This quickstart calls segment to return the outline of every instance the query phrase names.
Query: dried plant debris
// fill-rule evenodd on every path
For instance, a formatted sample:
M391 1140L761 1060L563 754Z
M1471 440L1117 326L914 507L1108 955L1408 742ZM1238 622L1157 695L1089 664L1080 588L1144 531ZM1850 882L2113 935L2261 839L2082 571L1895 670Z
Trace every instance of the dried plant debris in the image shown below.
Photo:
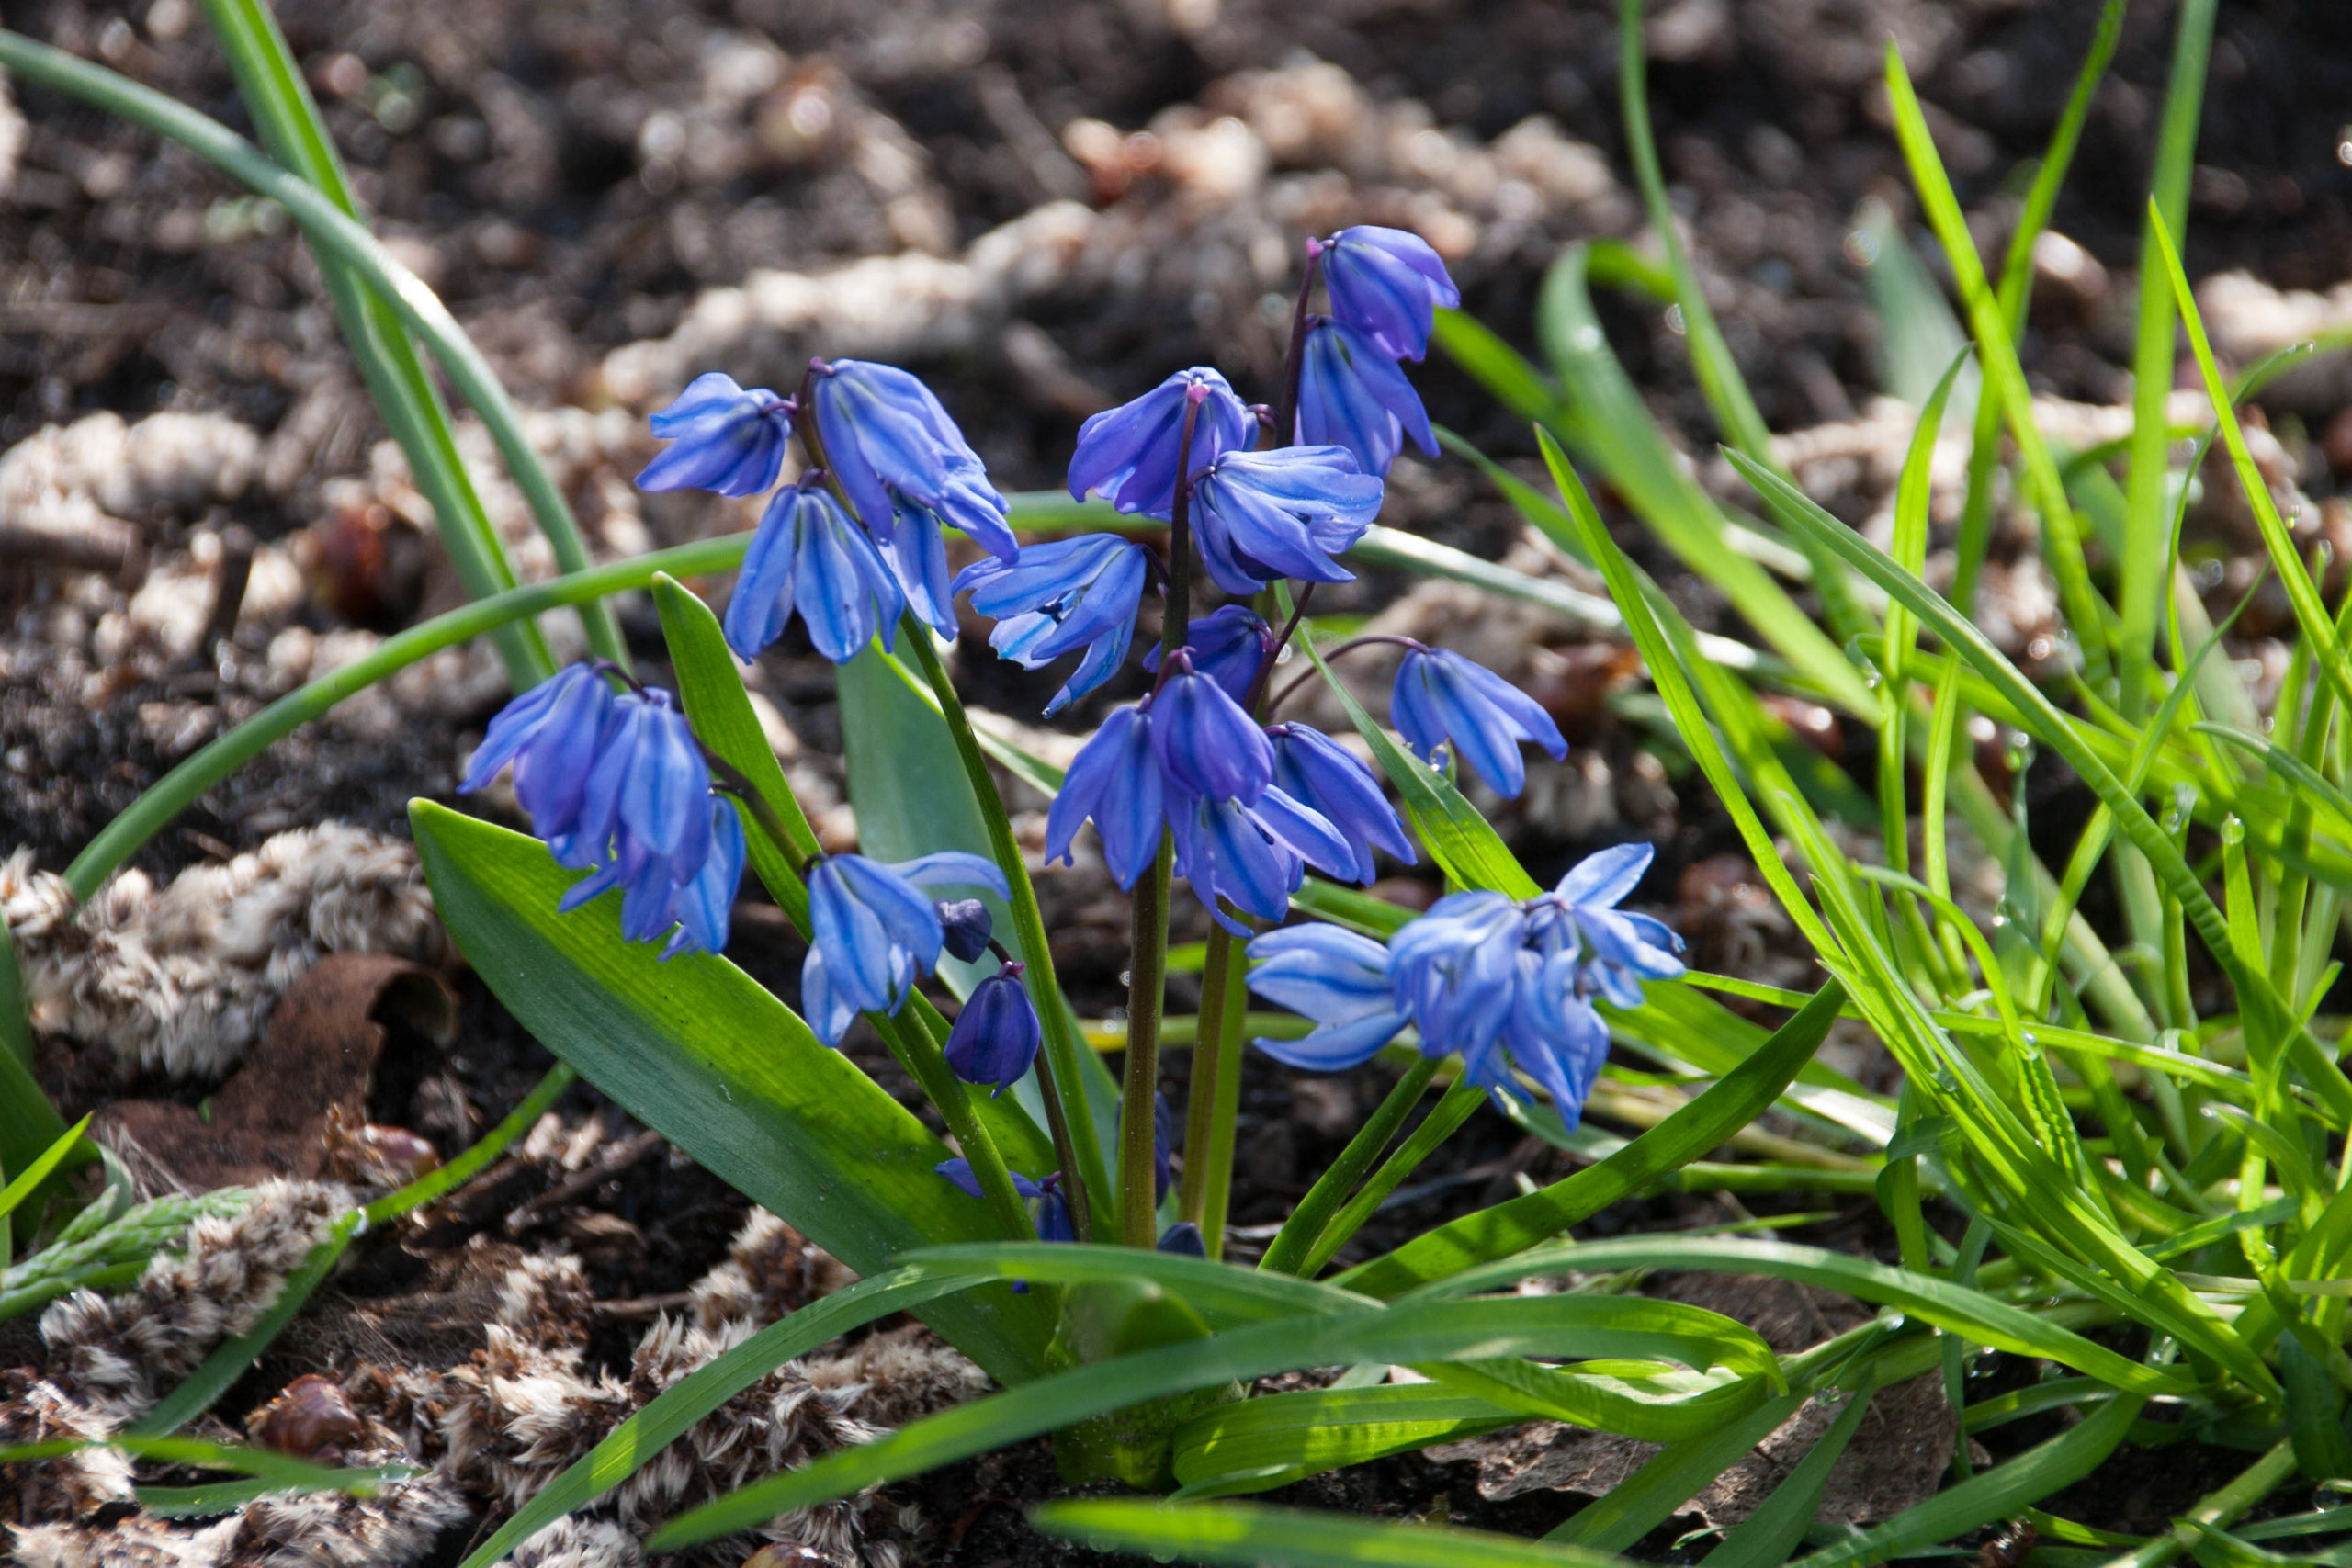
M340 823L277 834L254 852L187 870L161 889L135 868L119 873L86 905L76 908L61 876L34 870L28 851L0 863L0 905L23 967L30 1016L38 1032L110 1049L124 1072L158 1071L173 1078L218 1077L243 1056L281 993L325 952L381 953L434 962L445 942L411 846Z
M473 1315L470 1348L454 1366L399 1356L401 1336L345 1337L328 1373L304 1373L245 1416L246 1439L325 1463L414 1466L421 1472L365 1498L332 1494L266 1498L217 1521L175 1522L119 1508L134 1501L129 1462L102 1449L0 1472L0 1518L14 1522L16 1557L38 1568L322 1564L395 1568L422 1560L452 1524L503 1518L650 1399L783 1314L849 1281L847 1270L775 1216L754 1210L722 1262L645 1330L624 1372L596 1371L584 1356L601 1312L577 1258L478 1241L435 1279L440 1317ZM8 1373L0 1443L106 1435L124 1427L222 1339L245 1328L349 1198L333 1187L265 1184L237 1218L199 1222L183 1257L159 1260L134 1292L114 1299L85 1292L53 1306L42 1321L49 1369ZM693 1504L979 1394L985 1375L917 1325L788 1363L728 1402L590 1511L532 1537L513 1562L621 1568L639 1562L639 1534ZM786 1561L847 1568L897 1568L926 1525L920 1510L871 1493L774 1520L754 1534ZM741 1540L691 1554L689 1561L732 1566L748 1550Z

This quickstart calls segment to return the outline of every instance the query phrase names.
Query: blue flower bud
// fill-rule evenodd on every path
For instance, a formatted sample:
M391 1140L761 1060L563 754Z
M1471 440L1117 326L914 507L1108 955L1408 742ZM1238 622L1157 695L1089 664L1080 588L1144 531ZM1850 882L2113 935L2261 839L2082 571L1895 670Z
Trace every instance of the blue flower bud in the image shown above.
M897 623L905 604L905 595L871 539L844 513L813 469L797 485L779 491L767 507L751 544L722 621L728 643L740 658L749 660L777 639L793 612L801 614L813 647L836 664L848 661L879 635L886 648L892 645Z
M1204 1241L1197 1226L1190 1221L1180 1221L1171 1224L1160 1236L1156 1250L1165 1254L1205 1258L1207 1255Z
M1272 777L1272 751L1263 730L1218 682L1193 670L1189 657L1180 652L1151 703L1150 737L1153 753L1172 787L1183 793L1253 805L1265 792Z
M1071 847L1078 830L1091 817L1096 823L1106 863L1121 889L1129 889L1156 858L1165 827L1166 785L1152 749L1150 716L1143 707L1131 706L1116 709L1077 753L1047 813L1046 861L1072 864Z
M693 877L678 890L674 909L679 924L661 955L664 960L685 952L723 952L729 938L731 908L739 890L745 860L746 840L737 807L727 799L716 796L711 799L711 850Z
M1193 619L1188 626L1184 651L1191 657L1194 670L1212 680L1237 702L1246 705L1264 659L1273 643L1272 632L1264 620L1247 606L1228 604L1208 615ZM1159 671L1161 649L1156 644L1146 652L1142 668L1155 675Z
M1023 965L1011 963L978 984L953 1025L944 1051L945 1060L959 1080L973 1084L994 1084L998 1095L1027 1073L1041 1042L1041 1024L1020 978Z
M1169 519L1177 488L1229 450L1247 447L1254 438L1257 421L1223 377L1214 369L1197 367L1173 374L1151 391L1126 403L1091 416L1082 424L1069 472L1069 490L1075 500L1095 492L1111 500L1117 511ZM1182 474L1178 472L1185 409L1197 402L1192 442Z
M992 920L985 905L978 899L939 900L934 907L943 927L944 950L951 956L967 963L976 961L988 951L992 933Z
M1333 318L1377 342L1392 357L1419 360L1425 355L1436 307L1458 307L1461 294L1435 250L1419 235L1396 229L1362 225L1341 230L1326 242L1309 242L1310 254L1318 256Z
M1000 558L1011 562L1018 547L1006 521L1008 505L987 479L983 464L938 400L920 379L899 367L854 359L813 363L810 395L823 452L861 521L879 539L893 536L899 506L904 502L965 532Z
M1521 740L1537 744L1556 760L1565 757L1567 746L1555 723L1532 699L1485 668L1450 650L1415 648L1401 661L1392 693L1391 719L1410 749L1435 766L1442 748L1450 743L1468 767L1501 795L1514 798L1524 786L1524 765L1518 748Z
M760 493L776 482L792 427L793 406L767 389L744 389L722 372L698 376L673 403L650 418L652 434L673 443L649 464L635 481L640 489L656 491L695 487L734 498Z
M802 972L802 1011L814 1033L828 1045L837 1046L857 1012L894 1013L903 1005L916 980L934 969L944 944L944 931L934 903L922 889L939 885L978 886L1009 897L1003 874L989 861L963 852L944 852L889 865L855 854L831 855L808 873L811 943Z
M988 558L967 567L954 581L953 592L970 592L973 610L998 621L989 640L1001 656L1033 670L1081 648L1088 651L1074 673L1044 711L1049 717L1114 674L1126 655L1142 594L1151 576L1151 555L1143 546L1115 535L1100 534L1028 546L1012 565Z
M1354 580L1333 558L1353 547L1381 510L1383 481L1362 469L1350 451L1336 445L1226 454L1199 477L1190 516L1208 574L1227 593L1247 594L1285 576L1318 583Z
M1349 844L1353 861L1346 874L1351 880L1368 885L1377 874L1372 850L1379 848L1408 864L1416 863L1416 852L1395 808L1387 801L1374 774L1361 761L1325 734L1301 723L1287 722L1271 726L1267 731L1274 750L1276 784L1291 796L1326 819Z
M1398 363L1379 343L1338 321L1320 317L1309 326L1303 352L1295 439L1306 445L1329 444L1347 448L1366 474L1385 477L1408 434L1422 451L1434 457L1439 449L1422 403Z

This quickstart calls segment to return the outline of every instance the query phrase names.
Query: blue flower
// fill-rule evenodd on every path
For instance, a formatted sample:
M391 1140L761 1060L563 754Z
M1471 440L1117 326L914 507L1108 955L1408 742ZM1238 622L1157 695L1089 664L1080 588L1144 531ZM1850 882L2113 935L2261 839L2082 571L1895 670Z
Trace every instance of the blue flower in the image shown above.
M1448 895L1396 933L1389 944L1393 993L1421 1032L1423 1053L1433 1055L1458 1053L1473 1064L1494 1044L1510 1016L1518 980L1518 953L1524 943L1525 918L1517 905L1499 892L1476 891Z
M905 604L905 595L867 535L854 525L821 482L821 476L810 469L797 485L779 491L769 503L751 544L722 621L727 641L739 657L751 660L779 637L794 610L801 614L813 647L837 665L857 655L878 635L888 648Z
M1309 328L1304 348L1295 438L1306 445L1329 444L1347 448L1366 474L1385 477L1408 434L1426 454L1437 455L1436 440L1420 400L1396 359L1379 343L1336 321L1320 317Z
M935 396L915 376L895 367L855 360L813 362L810 394L823 453L862 522L880 539L895 532L898 498L967 533L999 558L1010 562L1018 550L1006 521L1007 504L987 479L983 464Z
M1450 650L1416 648L1408 652L1398 669L1392 694L1391 719L1414 752L1437 766L1441 748L1451 744L1467 766L1501 795L1514 798L1524 786L1524 765L1518 748L1521 741L1536 743L1555 759L1564 758L1567 746L1554 720L1532 698L1477 664Z
M944 852L890 865L854 853L824 858L808 875L812 942L802 973L802 1010L812 1030L828 1045L836 1046L858 1011L894 1013L903 1005L917 978L935 968L945 936L938 912L922 888L944 885L979 886L1009 897L1009 888L1000 869L980 856L959 852Z
M569 888L559 907L567 913L616 886L623 890L621 931L631 941L652 941L676 921L681 893L703 875L716 843L708 768L684 717L666 691L650 689L616 695L594 762L587 772L578 813L565 832L549 836L549 848L560 864L594 873ZM696 896L697 942L718 925L705 917L709 898Z
M1304 724L1286 722L1270 727L1267 732L1273 747L1276 785L1329 823L1349 845L1352 858L1349 870L1337 873L1359 883L1370 884L1377 875L1372 850L1382 849L1408 864L1417 862L1416 852L1400 818L1383 795L1379 782L1363 763L1326 735Z
M1174 666L1150 701L1149 731L1152 751L1170 785L1179 792L1253 805L1272 783L1272 750L1262 728L1217 682L1193 670L1189 657L1179 650Z
M1180 1221L1170 1225L1158 1241L1156 1250L1165 1254L1206 1258L1206 1250L1204 1236L1193 1222Z
M1572 968L1524 948L1518 953L1519 980L1503 1037L1510 1060L1544 1088L1567 1130L1573 1131L1580 1122L1581 1111L1607 1057L1609 1038L1606 1023L1577 990ZM1490 1050L1479 1063L1465 1062L1465 1072L1492 1094L1516 1094L1501 1051Z
M1309 242L1310 254L1318 256L1333 317L1374 340L1393 357L1419 360L1424 355L1432 329L1435 307L1458 307L1461 295L1435 250L1417 234L1377 226L1356 226L1340 231L1326 242Z
M1107 865L1121 889L1129 889L1156 857L1165 827L1166 786L1151 746L1151 717L1144 706L1133 705L1115 710L1076 755L1048 812L1046 860L1072 863L1070 849L1079 828L1091 818L1095 821Z
M1577 964L1595 989L1614 1005L1627 1009L1642 1005L1642 980L1677 978L1686 971L1679 956L1683 940L1659 920L1614 908L1634 888L1655 855L1652 846L1629 843L1597 852L1569 870L1552 892L1529 901L1530 942L1549 959L1564 956Z
M729 497L752 496L773 486L779 476L795 410L790 402L767 389L744 389L725 374L713 372L697 377L673 402L650 419L653 434L673 442L638 476L637 486L650 491L698 487Z
M1173 836L1175 874L1187 879L1200 901L1220 925L1238 935L1248 935L1248 928L1225 911L1219 899L1262 919L1278 920L1287 910L1289 897L1302 884L1306 863L1342 876L1352 863L1351 846L1328 821L1270 784L1254 803L1171 793L1168 813Z
M1347 449L1338 446L1298 446L1263 452L1228 451L1199 475L1190 515L1209 575L1227 593L1247 594L1284 576L1319 583L1352 581L1352 575L1331 558L1355 545L1380 510L1384 487L1381 479L1363 470Z
M1075 1240L1068 1202L1062 1191L1062 1179L1058 1172L1035 1181L1015 1171L1007 1172L1018 1197L1039 1205L1033 1220L1040 1241L1069 1243ZM978 1199L983 1194L968 1160L960 1156L939 1163L933 1170L968 1196ZM1027 1283L1016 1280L1012 1287L1014 1293L1027 1293Z
M1020 978L1023 965L1007 964L974 987L954 1023L944 1050L945 1060L959 1079L969 1084L994 1084L998 1095L1027 1073L1042 1041L1040 1021Z
M608 681L590 664L572 664L513 700L493 718L458 790L469 795L486 787L511 761L514 768L514 790L539 836L549 839L570 833L577 822L592 767L615 709L616 696Z
M1228 451L1248 446L1254 437L1257 421L1222 376L1214 369L1197 367L1173 374L1151 391L1126 403L1091 416L1082 424L1069 472L1069 490L1076 500L1096 492L1111 500L1117 510L1164 519L1170 517L1176 488ZM1185 407L1193 401L1199 405L1185 473L1178 473Z
M1250 988L1267 999L1305 1016L1317 1026L1297 1040L1256 1039L1257 1047L1280 1062L1310 1071L1340 1070L1361 1064L1394 1038L1411 1020L1394 996L1388 948L1374 940L1319 922L1261 934L1249 944Z
M1273 641L1271 627L1253 611L1240 604L1227 604L1207 616L1193 619L1187 629L1185 648L1196 671L1211 679L1239 704L1247 704L1261 666ZM1142 668L1155 675L1159 669L1160 648L1156 643L1146 654Z
M942 922L944 951L951 956L966 963L977 961L988 950L992 935L992 919L985 905L978 899L938 900L934 909Z
M738 809L730 801L715 795L711 802L711 847L699 870L677 893L674 910L678 924L662 955L664 960L683 953L724 951L729 931L731 908L738 892L745 862L746 839Z
M1032 670L1083 647L1088 651L1074 673L1044 711L1049 717L1114 674L1126 655L1143 592L1151 575L1151 555L1143 546L1115 535L1097 534L1026 547L1012 565L988 558L967 567L955 579L953 592L970 592L973 610L998 621L989 640L1000 655Z

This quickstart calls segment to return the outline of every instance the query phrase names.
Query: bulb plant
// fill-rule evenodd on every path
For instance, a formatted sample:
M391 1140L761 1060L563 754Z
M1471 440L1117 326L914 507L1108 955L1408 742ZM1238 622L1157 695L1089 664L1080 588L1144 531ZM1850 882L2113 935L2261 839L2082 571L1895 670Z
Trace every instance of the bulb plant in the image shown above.
M1465 313L1440 257L1410 233L1363 225L1308 242L1283 375L1260 405L1210 367L1184 367L1080 430L1063 501L1001 493L938 399L902 368L820 359L788 394L705 373L658 415L644 487L770 498L755 532L594 570L496 386L439 304L357 225L300 76L260 0L206 0L276 160L143 87L0 31L0 63L171 135L289 209L318 248L352 340L481 599L285 699L182 764L84 852L68 882L85 898L175 812L290 728L443 646L498 635L519 692L468 763L469 794L509 769L531 838L420 801L411 819L443 919L492 990L563 1060L611 1097L863 1275L664 1392L470 1551L480 1568L602 1494L774 1367L860 1325L911 1310L995 1376L1001 1392L693 1509L645 1543L668 1551L1045 1433L1073 1469L1182 1495L1048 1503L1032 1522L1091 1545L1212 1562L1593 1562L1634 1546L1811 1399L1836 1408L1819 1447L1705 1561L1830 1568L1979 1545L1971 1533L2026 1519L2053 1562L2341 1562L2341 1522L2302 1501L2352 1481L2345 1302L2352 1252L2335 948L2352 875L2347 631L2255 464L2235 406L2319 344L2226 378L2177 263L2214 0L2182 5L2144 233L2132 438L2062 462L2038 428L2018 348L2034 253L2120 33L2124 0L2109 0L2002 256L1980 256L1898 56L1887 60L1891 122L1959 299L1923 293L1887 311L1896 370L1920 409L1883 550L1833 519L1783 473L1677 233L1646 118L1640 0L1620 3L1625 141L1664 265L1574 244L1544 282L1531 361ZM1456 787L1464 771L1505 798L1566 741L1539 704L1453 650L1407 642L1383 728L1331 674L1311 595L1374 558L1575 611L1633 643L1657 691L1662 750L1713 795L1823 975L1811 996L1687 970L1675 932L1627 907L1650 861L1642 843L1593 853L1544 889ZM1661 1445L1628 1480L1537 1541L1236 1503L1230 1496L1537 1417ZM1226 1224L1243 1048L1308 1072L1385 1066L1394 1086L1247 1268ZM1068 863L1088 829L1134 912L1118 1083L1069 1004L991 764L1050 795L1044 858ZM1939 1376L1967 1435L2061 1412L2053 1435L1977 1470L1962 1444L1942 1490L1862 1531L1815 1526L1829 1467L1862 1430L1875 1389ZM2296 621L2295 657L2267 712L2242 684L2178 560L2190 474L2225 452ZM1382 529L1383 481L1406 444L1475 462L1537 529L1602 578L1606 605ZM763 737L740 674L795 621L838 670L862 852L824 853ZM1593 1163L1335 1270L1367 1218L1482 1107ZM1590 292L1603 276L1678 310L1699 383L1753 505L1728 506L1694 483L1609 349ZM1570 1237L1606 1204L1662 1187L1835 1195L1877 1209L1893 1237L1883 1258L1725 1233ZM942 657L962 599L1003 659L1062 674L1054 716L1137 666L1148 690L1103 714L1065 773L970 720ZM447 421L393 325L416 335L494 428L568 573L515 590L461 474L429 468ZM2002 493L2030 515L2061 603L2068 669L2030 680L1967 615ZM1849 1293L1878 1315L1793 1355L1722 1314L1632 1292L1648 1269L1767 1275ZM2064 1488L2158 1445L2191 1443L2221 1480L2153 1536L2069 1516ZM2026 790L1997 796L1963 739L1975 714L2062 761L2097 802L2062 862L2043 864ZM1550 495L1428 421L1410 369L1434 348L1532 425ZM795 1010L725 961L729 911L748 869L809 944ZM1721 594L1747 640L1697 632L1618 546L1578 471L1604 479L1634 525ZM74 1146L0 1049L2 1212ZM1931 461L1948 414L1972 434L1950 596L1927 583ZM1768 694L1817 702L1872 739L1860 773L1794 746ZM1198 1015L1164 1015L1176 881L1208 917ZM150 1442L218 1397L300 1302L282 1305L167 1399ZM675 688L639 681L602 600L650 588ZM938 1137L838 1049L863 1017L945 1124ZM2165 416L2179 328L2214 412L2185 470ZM1815 1056L1841 1019L1885 1044L1903 1085L1880 1095ZM1977 920L1954 898L1953 834L1975 840L2004 881L1998 919ZM1420 914L1367 895L1384 860L1439 871L1448 892ZM585 605L594 660L553 671L531 618ZM1982 381L1905 346L1899 325L1944 314ZM1306 681L1328 682L1354 745L1283 711ZM1194 1052L1182 1130L1158 1092L1159 1048ZM1337 1365L1336 1382L1243 1398L1261 1375ZM679 581L741 567L720 614ZM1968 1372L1991 1353L2025 1381L1988 1394ZM1578 1124L1588 1106L1640 1130L1622 1142ZM2103 877L2118 917L2097 924L2078 906Z

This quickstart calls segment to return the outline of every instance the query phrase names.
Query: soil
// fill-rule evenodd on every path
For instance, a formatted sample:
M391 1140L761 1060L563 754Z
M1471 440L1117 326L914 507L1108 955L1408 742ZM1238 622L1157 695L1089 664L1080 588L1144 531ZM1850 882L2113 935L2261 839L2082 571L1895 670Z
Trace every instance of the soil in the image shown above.
M970 335L902 356L938 390L1008 491L1057 485L1081 417L1188 363L1216 363L1261 396L1280 355L1280 290L1253 272L1252 234L1303 238L1305 220L1436 221L1469 310L1515 344L1532 344L1538 284L1564 242L1640 231L1619 126L1612 6L1584 0L1153 0L1035 6L948 0L525 3L520 0L320 0L280 12L378 228L442 294L526 407L611 407L610 354L679 329L703 290L911 249L947 255L1058 197L1108 208L1141 236L1117 265L1074 272ZM1881 388L1881 328L1849 243L1867 201L1917 227L1877 81L1884 37L1903 45L1983 245L1999 244L2091 31L2096 6L1996 0L1674 0L1651 17L1651 104L1676 208L1768 423L1787 431L1852 418ZM225 413L278 444L279 474L227 500L157 502L129 519L158 562L234 524L266 544L331 525L382 433L358 392L301 243L187 155L51 92L14 84L29 135L0 200L0 449L94 412ZM2242 267L2280 288L2326 288L2352 275L2352 179L2321 106L2352 101L2352 11L2317 0L2222 5L2190 217L2190 276ZM8 560L0 586L0 840L55 870L184 753L146 716L158 703L204 710L224 729L268 694L220 675L220 648L131 665L69 695L48 618L81 575L54 562ZM577 1252L601 1302L653 1303L683 1290L723 1256L744 1201L666 1146L515 1224L553 1177L513 1161L465 1189L422 1234L359 1248L312 1318L408 1295L477 1235ZM1439 176L1360 158L1350 172L1301 154L1222 208L1154 152L1247 96L1247 73L1317 60L1337 66L1381 114L1425 113L1428 168L1544 116L1617 176L1591 197L1453 212ZM2134 5L2053 224L2106 270L2098 288L2040 287L2024 356L2037 389L2092 403L2125 396L2140 204L2170 47L2172 6ZM457 769L495 703L407 709L391 728L316 723L209 795L134 863L158 877L328 816L401 836L412 796L453 801ZM1810 984L1701 782L1680 779L1642 824L1661 852L1635 901L1677 921L1711 966ZM395 1029L368 1119L425 1131L446 1158L513 1109L552 1059L469 976L452 1046ZM1253 1056L1246 1066L1234 1221L1245 1244L1284 1214L1387 1086L1380 1073L1307 1078ZM247 123L193 0L154 0L127 14L74 0L23 0L7 25L116 67L241 129ZM1374 1250L1570 1168L1565 1156L1482 1112L1371 1222L1357 1246ZM1484 1501L1467 1467L1408 1456L1284 1489L1274 1500L1541 1534L1577 1504L1566 1494ZM1059 1491L1040 1444L908 1484L944 1529L940 1565L1078 1561L1026 1532L1016 1505ZM1517 514L1453 463L1407 462L1386 521L1494 559L1520 536ZM1603 292L1610 339L1651 405L1695 453L1714 436L1679 337L1661 310ZM2096 1478L2058 1506L2105 1527L2144 1530L2235 1467L2186 1444L2162 1452L2160 1484ZM1440 356L1416 374L1433 417L1523 473L1537 473L1528 431ZM829 666L786 647L752 677L823 773L840 750ZM237 631L228 650L251 661L282 626L390 630L440 604L374 578L365 617L328 583L275 626ZM1625 766L1645 747L1591 662L1552 700L1577 741ZM204 1087L122 1086L102 1055L61 1049L44 1066L69 1118L128 1092L194 1100ZM1502 811L1499 822L1539 877L1629 829ZM971 626L957 667L978 703L1028 718L1059 681L994 661ZM1742 1212L1716 1195L1668 1194L1615 1206L1580 1234L1720 1224ZM792 1001L801 949L779 919L745 910L729 956ZM2331 409L2278 421L2307 495L2334 499L2352 443L2324 439ZM1087 1015L1116 1008L1124 954L1089 926L1062 967ZM1737 633L1721 604L1616 513L1621 537L1696 619ZM1873 1204L1845 1202L1789 1236L1893 1256ZM2085 791L2045 760L2028 782L2038 844L2087 807ZM723 509L657 497L641 513L656 545L741 526ZM227 1401L243 1409L303 1371L319 1340L298 1325ZM1371 615L1410 591L1403 576L1373 570L1320 596L1319 612ZM582 1087L559 1108L624 1145L635 1125ZM853 1037L857 1061L909 1106L921 1098L875 1041ZM823 336L741 349L778 383ZM1137 133L1110 163L1073 154L1085 120ZM641 604L624 609L633 652L661 678L660 629ZM623 1364L638 1321L618 1314L593 1344L603 1366ZM1129 690L1116 682L1058 722L1080 733ZM2050 1434L2024 1422L1987 1438L1996 1459ZM1694 1561L1668 1526L1638 1555ZM1186 1057L1172 1053L1164 1089L1182 1107Z

